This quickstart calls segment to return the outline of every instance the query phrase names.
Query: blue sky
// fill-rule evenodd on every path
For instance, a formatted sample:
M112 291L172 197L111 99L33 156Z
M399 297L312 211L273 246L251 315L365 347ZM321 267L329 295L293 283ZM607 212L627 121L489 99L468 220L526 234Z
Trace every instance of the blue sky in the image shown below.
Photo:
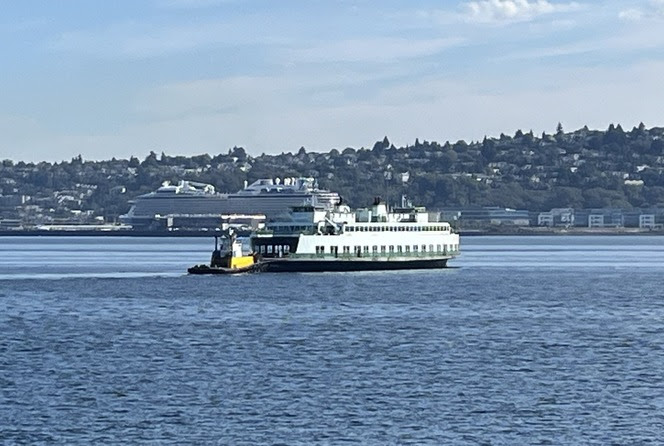
M473 140L521 130L553 132L559 120L568 131L584 126L603 129L616 122L628 129L642 121L649 127L664 125L664 0L585 1L519 0L432 1L310 0L133 0L26 0L3 2L0 23L0 159L60 161L82 154L85 159L138 156L143 159L151 150L172 155L226 152L231 146L244 146L250 154L292 152L302 146L314 151L369 146L386 135L398 146L416 140Z

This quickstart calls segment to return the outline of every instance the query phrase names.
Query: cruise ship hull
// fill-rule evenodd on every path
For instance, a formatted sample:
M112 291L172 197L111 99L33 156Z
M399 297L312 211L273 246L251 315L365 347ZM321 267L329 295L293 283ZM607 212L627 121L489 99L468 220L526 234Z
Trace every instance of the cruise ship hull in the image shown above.
M415 269L437 269L446 268L447 264L448 258L436 258L434 259L390 260L365 259L349 260L318 260L278 259L272 259L261 261L258 265L258 269L263 272L340 272L363 271L398 270Z

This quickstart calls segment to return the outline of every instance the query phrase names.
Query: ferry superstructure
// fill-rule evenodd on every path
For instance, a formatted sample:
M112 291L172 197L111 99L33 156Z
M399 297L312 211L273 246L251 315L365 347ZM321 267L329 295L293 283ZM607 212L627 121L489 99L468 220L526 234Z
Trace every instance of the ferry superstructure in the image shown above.
M268 223L265 230L254 233L251 238L252 251L259 257L260 270L274 272L304 272L444 268L448 261L459 254L459 236L447 222L442 222L423 208L405 207L389 210L386 204L377 200L372 207L353 211L345 205L340 205L331 210L311 205L294 207L288 220Z
M261 214L270 219L288 211L291 207L301 205L306 203L331 208L339 202L340 198L337 193L319 189L314 178L286 178L282 179L260 179L236 193L218 193L212 185L187 181L181 181L176 185L165 183L156 191L139 196L134 200L128 213L120 217L121 222L137 228L147 228L159 217L174 215L194 216L199 215L239 214L248 215Z

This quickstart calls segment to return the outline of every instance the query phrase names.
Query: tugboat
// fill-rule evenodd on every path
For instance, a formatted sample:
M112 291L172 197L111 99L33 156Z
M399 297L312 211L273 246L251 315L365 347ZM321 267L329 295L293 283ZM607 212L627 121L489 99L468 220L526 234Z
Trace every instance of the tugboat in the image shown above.
M210 265L202 264L193 266L188 269L188 274L236 274L256 271L258 265L256 262L253 254L243 254L242 247L242 242L238 240L235 232L232 228L228 228L223 235L215 235L215 247L211 256Z

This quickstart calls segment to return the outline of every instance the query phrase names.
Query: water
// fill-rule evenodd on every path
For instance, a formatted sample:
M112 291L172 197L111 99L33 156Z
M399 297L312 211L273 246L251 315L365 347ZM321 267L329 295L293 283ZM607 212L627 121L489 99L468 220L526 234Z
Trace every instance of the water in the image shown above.
M559 445L660 444L664 434L664 304L662 288L664 237L465 237L462 256L448 270L338 274L259 274L224 277L184 276L186 266L207 261L212 241L205 239L63 238L0 238L0 442L6 444L414 444Z

